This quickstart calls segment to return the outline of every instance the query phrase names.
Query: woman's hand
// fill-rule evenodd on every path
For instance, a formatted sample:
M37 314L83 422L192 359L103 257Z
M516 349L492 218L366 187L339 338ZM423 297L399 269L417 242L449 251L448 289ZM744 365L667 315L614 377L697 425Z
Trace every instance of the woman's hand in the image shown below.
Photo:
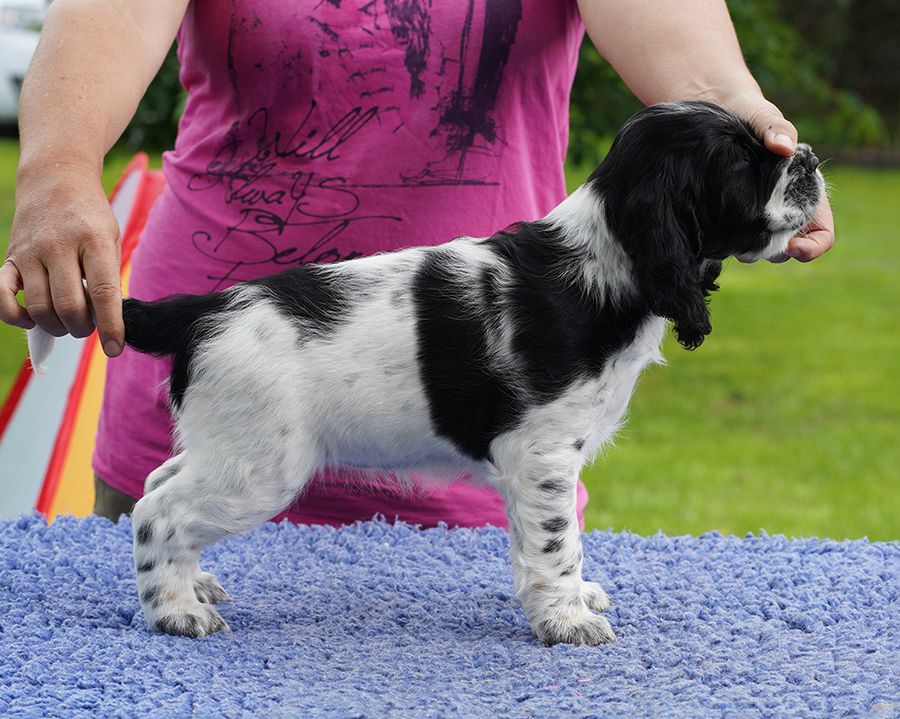
M16 206L7 258L0 268L0 320L27 330L37 325L54 336L70 335L84 338L93 331L95 318L104 352L110 357L119 355L125 342L121 305L119 228L99 181L86 173L47 161L43 167L20 170L17 183ZM18 305L15 294L24 289L25 307Z
M770 151L786 157L793 155L798 135L796 128L787 120L775 105L763 99L761 95L752 94L736 96L719 103L739 116L747 120ZM835 233L833 216L827 196L823 195L815 216L801 234L791 239L787 249L787 255L799 261L806 262L816 259L832 247L835 241Z
M23 83L19 104L20 162L17 176L16 209L7 258L0 268L0 320L28 330L36 325L53 335L88 336L96 323L104 351L110 358L121 353L124 342L120 281L120 247L118 226L100 182L103 158L125 128L170 47L186 11L188 0L54 0L48 9L37 50ZM19 306L15 293L24 289L25 307Z

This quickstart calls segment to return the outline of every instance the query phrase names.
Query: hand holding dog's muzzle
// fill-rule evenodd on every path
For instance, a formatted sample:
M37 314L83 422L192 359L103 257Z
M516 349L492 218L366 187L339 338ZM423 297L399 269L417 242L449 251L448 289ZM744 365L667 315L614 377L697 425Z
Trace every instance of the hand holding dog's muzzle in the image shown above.
M778 108L761 96L737 98L722 104L739 116L745 118L755 130L767 149L776 154L785 157L791 157L796 149L798 134L796 128L785 118ZM827 196L823 196L815 216L801 234L791 239L785 255L769 258L772 263L782 263L792 258L802 262L809 262L819 257L830 249L835 241L835 232L833 216Z

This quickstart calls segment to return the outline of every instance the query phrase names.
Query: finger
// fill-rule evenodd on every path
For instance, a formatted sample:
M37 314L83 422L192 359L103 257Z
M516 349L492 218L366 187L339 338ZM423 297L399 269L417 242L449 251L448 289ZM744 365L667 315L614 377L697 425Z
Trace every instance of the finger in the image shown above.
M7 259L0 269L0 321L26 330L34 328L35 324L26 311L17 301L16 295L22 288L22 279L18 269L12 260Z
M765 147L775 153L786 157L794 154L798 136L796 128L788 121L781 116L772 114L761 117L761 123L765 128L762 134Z
M74 337L86 337L90 335L94 328L91 320L81 276L81 268L74 253L66 262L57 262L54 266L53 271L48 271L52 301L56 314L68 332Z
M87 290L96 320L100 341L105 353L109 357L115 357L121 353L124 343L124 324L122 316L121 287L117 254L112 247L95 247L86 251L82 261L87 283Z
M47 271L42 264L24 265L20 268L23 283L25 306L30 317L42 329L53 336L60 337L67 334L67 330L57 315L53 306Z
M757 137L761 139L768 150L782 156L788 157L794 154L798 136L797 131L793 124L786 120L777 106L756 94L740 94L728 100L725 104L730 110L747 121L750 125Z
M834 240L834 235L830 231L824 230L817 230L808 233L803 236L798 236L794 237L789 241L787 251L788 255L801 262L809 262L819 257L832 247Z
M835 242L835 228L833 216L829 201L827 196L823 196L814 216L803 235L791 238L788 244L787 253L799 261L807 262L817 258L829 250Z

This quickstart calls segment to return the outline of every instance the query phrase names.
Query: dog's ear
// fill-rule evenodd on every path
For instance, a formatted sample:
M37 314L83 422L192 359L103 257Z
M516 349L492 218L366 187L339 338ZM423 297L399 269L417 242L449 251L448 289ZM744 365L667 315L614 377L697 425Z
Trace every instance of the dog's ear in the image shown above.
M722 262L718 260L707 260L701 267L702 276L701 277L701 286L705 296L708 296L712 291L717 291L720 287L715 283L722 271Z
M715 288L714 280L717 273L707 280L707 272L701 273L701 227L695 212L687 205L690 201L658 187L659 193L649 201L632 208L628 242L639 286L655 314L672 320L678 341L687 349L697 349L711 331L710 316L706 301L707 292Z
M706 124L721 121L721 115L709 111L689 112L666 106L655 106L642 111L627 122L617 136L607 156L589 180L604 204L609 229L630 257L638 290L655 314L672 320L678 341L689 350L699 347L711 330L709 311L706 302L707 293L713 289L715 276L706 277L711 263L703 264L705 242L711 238L703 236L717 207L705 191L710 170L722 163L713 161L720 149L705 133Z

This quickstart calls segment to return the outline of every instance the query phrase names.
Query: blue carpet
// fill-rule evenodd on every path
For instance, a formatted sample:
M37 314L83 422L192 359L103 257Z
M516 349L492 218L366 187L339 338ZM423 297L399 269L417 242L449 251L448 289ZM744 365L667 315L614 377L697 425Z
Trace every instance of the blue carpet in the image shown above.
M204 556L204 567L217 574L233 598L220 606L234 632L193 641L148 632L135 595L128 521L116 526L104 519L60 519L49 528L37 517L0 522L0 716L277 717L567 717L571 716L896 717L900 712L900 544L726 537L676 538L595 532L585 536L585 577L601 580L615 604L608 615L620 639L605 647L545 647L534 640L512 593L503 530L426 530L374 522L341 529L271 524L213 547Z

